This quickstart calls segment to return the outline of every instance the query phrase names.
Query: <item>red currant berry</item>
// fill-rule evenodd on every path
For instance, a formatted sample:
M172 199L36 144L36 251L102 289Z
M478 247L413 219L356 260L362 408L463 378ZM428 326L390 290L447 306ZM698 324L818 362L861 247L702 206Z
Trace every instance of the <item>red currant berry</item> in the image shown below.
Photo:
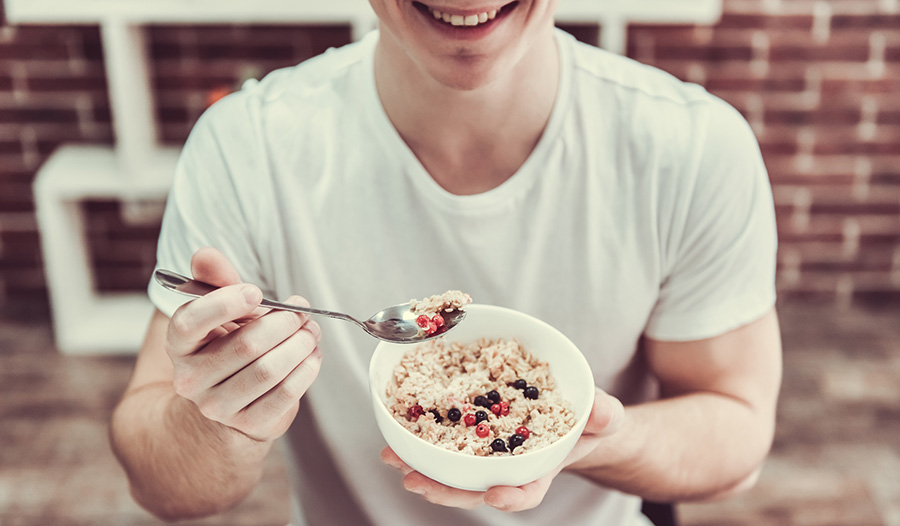
M501 413L501 404L492 404L490 408L491 412L496 415L499 416Z
M427 322L426 333L430 335L435 333L438 329L437 325L435 324L433 320L428 319Z
M424 414L424 410L421 406L417 404L409 408L407 412L407 416L412 420L416 420L420 416Z
M508 415L510 411L509 404L507 401L502 401L498 404L500 407L500 416L506 416Z
M427 328L429 320L429 318L425 315L419 315L416 320L417 325L422 328Z
M530 435L530 430L524 426L520 426L515 430L515 434L521 435L524 439L527 439Z
M474 414L469 413L464 416L464 422L467 427L468 427L472 426L476 424L476 418Z
M432 319L432 320L436 325L439 328L444 326L444 319L439 315L435 315Z
M477 425L475 431L477 436L481 438L485 438L490 434L490 430L487 424L482 423Z

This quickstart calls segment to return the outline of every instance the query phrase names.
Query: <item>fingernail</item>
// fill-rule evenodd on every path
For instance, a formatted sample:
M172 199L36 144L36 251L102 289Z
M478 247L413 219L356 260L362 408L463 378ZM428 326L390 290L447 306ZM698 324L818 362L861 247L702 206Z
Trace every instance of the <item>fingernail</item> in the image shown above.
M420 487L414 486L410 487L408 484L404 483L404 488L408 491L419 495L423 495L425 493L425 489Z
M241 290L241 292L248 304L254 305L258 305L261 300L261 294L260 290L256 287L252 285L245 285Z

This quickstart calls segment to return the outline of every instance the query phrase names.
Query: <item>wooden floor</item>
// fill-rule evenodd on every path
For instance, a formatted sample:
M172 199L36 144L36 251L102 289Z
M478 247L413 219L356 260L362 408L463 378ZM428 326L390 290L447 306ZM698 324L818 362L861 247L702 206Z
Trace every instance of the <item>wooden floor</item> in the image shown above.
M746 495L725 502L679 505L678 512L683 526L900 526L900 310L838 310L828 307L790 304L781 307L785 349L785 376L775 448L757 487ZM78 358L60 356L53 348L48 324L0 321L0 526L150 525L161 523L132 503L123 474L111 454L106 437L108 416L127 380L132 364L132 357ZM278 454L271 456L263 482L244 503L223 516L180 524L246 526L284 525L288 519L287 484Z

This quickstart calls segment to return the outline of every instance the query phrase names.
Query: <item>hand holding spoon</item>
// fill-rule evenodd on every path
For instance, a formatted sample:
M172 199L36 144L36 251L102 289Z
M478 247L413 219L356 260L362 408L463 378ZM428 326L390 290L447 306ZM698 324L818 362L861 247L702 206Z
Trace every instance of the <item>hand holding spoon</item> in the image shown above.
M412 311L409 303L399 304L385 309L371 316L368 320L362 321L343 313L298 306L263 299L260 304L261 307L325 316L355 323L373 337L389 342L403 344L423 342L442 335L453 328L466 317L465 311L460 310L439 313L444 320L443 329L431 335L420 329L416 322L417 317ZM165 288L192 297L201 297L219 288L209 284L189 278L167 270L159 269L154 274L156 281Z

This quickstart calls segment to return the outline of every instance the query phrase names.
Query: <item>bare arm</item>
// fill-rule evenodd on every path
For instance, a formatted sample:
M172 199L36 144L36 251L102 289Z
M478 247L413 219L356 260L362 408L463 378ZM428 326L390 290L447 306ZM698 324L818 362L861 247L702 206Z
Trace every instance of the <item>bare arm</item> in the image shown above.
M672 501L711 498L750 486L769 451L774 433L776 405L781 379L781 345L777 315L772 311L757 321L717 337L693 342L664 342L647 340L646 348L650 369L661 383L663 400L627 408L618 430L607 437L597 440L597 447L587 456L570 467L599 483L650 499Z
M299 400L317 374L321 358L317 346L319 327L305 317L285 312L264 313L254 307L261 295L257 289L238 284L221 255L201 251L195 259L194 273L214 283L233 284L203 298L187 303L170 318L157 311L152 319L127 390L113 415L109 434L113 449L128 475L134 499L151 512L167 520L207 516L237 504L251 491L261 476L263 461L275 438L284 433L298 411Z

